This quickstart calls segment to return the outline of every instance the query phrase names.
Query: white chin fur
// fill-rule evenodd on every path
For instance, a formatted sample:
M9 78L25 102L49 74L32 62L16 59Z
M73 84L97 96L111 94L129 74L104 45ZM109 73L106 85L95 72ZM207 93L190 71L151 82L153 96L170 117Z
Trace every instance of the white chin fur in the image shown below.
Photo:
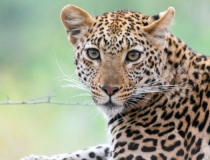
M121 114L124 109L124 107L122 106L118 106L111 108L108 107L104 105L98 105L99 109L104 113L107 118L109 118L113 117L118 114L119 114L120 112Z

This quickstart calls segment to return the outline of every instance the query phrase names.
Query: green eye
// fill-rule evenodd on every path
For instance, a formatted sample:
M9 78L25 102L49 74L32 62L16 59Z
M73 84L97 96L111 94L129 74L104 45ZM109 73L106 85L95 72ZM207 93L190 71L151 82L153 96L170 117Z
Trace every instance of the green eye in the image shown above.
M89 58L93 60L96 60L100 59L100 54L98 50L93 48L89 49L87 49L86 53Z
M140 54L142 54L138 51L134 50L130 51L129 51L126 57L127 62L128 61L132 61L130 62L136 61L140 58Z

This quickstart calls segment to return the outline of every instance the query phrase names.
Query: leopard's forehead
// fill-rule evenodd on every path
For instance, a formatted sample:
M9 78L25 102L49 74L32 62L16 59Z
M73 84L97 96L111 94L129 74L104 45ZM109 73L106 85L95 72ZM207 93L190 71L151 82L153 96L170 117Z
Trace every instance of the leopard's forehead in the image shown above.
M93 23L88 32L88 37L89 35L88 41L97 46L100 48L105 48L103 49L112 51L115 50L120 51L124 49L125 48L129 48L137 45L137 43L136 38L140 41L141 37L144 37L144 32L142 31L142 27L148 25L149 20L149 16L147 16L138 12L133 12L125 10L121 10L119 11L111 12L95 17Z
M148 25L148 20L149 16L147 16L138 12L134 12L125 10L122 10L118 11L106 13L105 13L102 15L95 18L98 25L97 27L101 27L99 26L101 25L109 27L109 29L110 33L114 34L118 34L122 33L121 31L126 28L128 30L126 31L138 30L140 29L139 26L144 26Z

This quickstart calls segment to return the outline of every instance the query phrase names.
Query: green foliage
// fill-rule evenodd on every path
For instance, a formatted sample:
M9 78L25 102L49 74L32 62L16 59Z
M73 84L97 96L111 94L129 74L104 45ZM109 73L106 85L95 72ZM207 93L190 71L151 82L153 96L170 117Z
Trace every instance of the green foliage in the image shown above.
M169 6L173 6L176 10L175 25L171 26L171 31L195 50L205 54L209 54L210 48L209 41L210 43L210 23L208 19L210 12L209 8L210 4L209 0L197 1L158 0L154 1L126 0L102 1L92 0L86 1L82 0L44 1L2 0L0 3L0 95L0 101L7 101L6 95L13 101L20 101L44 96L52 93L56 94L55 100L74 102L90 102L90 97L81 96L77 97L72 97L82 92L80 91L60 87L68 83L62 80L63 75L59 68L59 66L66 75L71 75L75 72L73 62L73 50L66 38L66 32L61 24L59 15L62 8L69 3L76 5L88 11L91 15L95 16L110 11L121 9L127 9L141 12L150 15L166 10ZM106 143L106 125L103 117L95 107L74 106L47 105L31 105L7 106L9 105L0 106L0 159L9 160L18 159L29 154L45 154L50 155L58 153L68 152L100 143Z

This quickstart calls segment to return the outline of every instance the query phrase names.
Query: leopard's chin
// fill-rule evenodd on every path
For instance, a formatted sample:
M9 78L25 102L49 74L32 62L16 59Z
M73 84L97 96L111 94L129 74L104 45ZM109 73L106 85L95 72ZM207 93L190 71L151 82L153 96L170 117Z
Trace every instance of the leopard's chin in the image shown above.
M117 107L118 107L118 105L110 101L106 103L103 105L109 109L113 109Z
M125 108L123 107L125 106L121 106L116 104L112 102L106 102L108 103L98 105L100 109L101 109L104 114L105 112L105 115L111 118L112 117L116 116L118 114L122 113Z

